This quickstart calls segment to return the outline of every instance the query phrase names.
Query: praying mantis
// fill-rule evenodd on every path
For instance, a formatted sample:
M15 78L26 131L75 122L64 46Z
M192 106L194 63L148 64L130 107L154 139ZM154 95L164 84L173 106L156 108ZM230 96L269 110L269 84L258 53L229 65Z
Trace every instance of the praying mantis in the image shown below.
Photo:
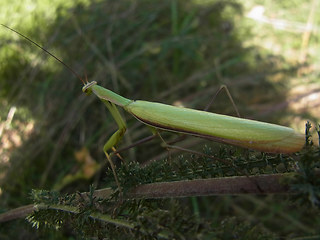
M61 63L67 68L78 78L82 81L83 85L82 91L88 95L92 94L99 98L105 105L111 114L118 126L118 130L108 139L104 146L103 150L111 166L118 187L120 186L116 175L116 170L109 153L110 150L116 151L115 146L120 142L126 131L126 124L117 107L121 107L139 121L148 126L154 135L158 135L164 142L158 131L166 131L180 133L190 135L228 144L265 152L276 153L293 153L302 149L305 143L305 139L304 135L288 127L257 121L197 110L141 100L131 100L98 85L96 81L89 82L84 80L73 70L59 59L35 42L13 29L2 24L0 24L23 37L41 49Z

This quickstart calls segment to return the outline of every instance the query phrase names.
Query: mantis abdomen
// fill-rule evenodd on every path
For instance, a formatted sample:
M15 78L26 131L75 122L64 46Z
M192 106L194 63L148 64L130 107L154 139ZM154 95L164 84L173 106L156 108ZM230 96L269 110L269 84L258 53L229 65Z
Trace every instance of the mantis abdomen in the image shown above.
M173 106L159 103L143 101L133 101L124 106L125 110L144 123L160 129L188 134L217 141L261 151L275 153L290 153L300 151L304 145L305 141L304 135L297 132L291 128L263 122L234 117L197 110Z

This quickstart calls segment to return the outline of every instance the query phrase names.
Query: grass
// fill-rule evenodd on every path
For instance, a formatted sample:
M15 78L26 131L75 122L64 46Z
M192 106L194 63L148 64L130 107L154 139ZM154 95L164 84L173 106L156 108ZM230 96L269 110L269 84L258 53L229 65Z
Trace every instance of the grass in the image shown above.
M242 116L296 127L303 131L305 118L319 119L318 112L305 107L302 97L292 101L298 95L315 90L319 74L317 49L319 49L319 40L316 34L312 34L306 49L307 57L305 61L300 61L302 33L275 30L271 25L260 23L244 16L258 3L266 8L264 15L304 23L308 21L311 2L295 2L271 3L267 1L249 1L245 5L235 2L203 1L113 1L99 2L73 1L72 6L69 2L57 0L38 2L6 3L2 9L1 22L16 29L42 45L82 75L86 72L89 79L128 98L162 102L170 104L181 104L188 107L203 109L220 84L227 84L233 96ZM10 125L3 132L0 151L3 167L0 173L2 178L0 211L31 202L27 196L32 188L50 189L68 174L76 172L82 168L74 154L84 148L88 150L88 155L98 163L104 162L103 147L106 140L116 129L116 125L102 104L92 97L83 96L80 82L61 65L27 42L3 28L0 32L2 41L0 53L0 86L1 122L6 121L10 108L15 105L17 109ZM220 198L215 200L221 213L226 214L224 209L232 206L232 214L245 216L250 212L248 206L242 206L243 202L248 201L257 207L254 218L263 216L258 208L263 209L270 224L269 230L275 228L270 219L277 216L279 209L286 209L286 206L272 206L273 200ZM157 141L152 144L139 146L124 153L126 159L144 162L163 152ZM148 130L125 114L129 128L122 147L127 145L149 134ZM225 96L219 96L211 111L234 115L234 111ZM68 190L87 190L89 182L84 180L71 185ZM92 181L99 187L104 186L104 172ZM288 209L282 217L291 219L297 209ZM208 204L209 198L200 199L200 206ZM202 144L191 142L192 148L202 148ZM13 137L22 139L20 143L14 144ZM5 149L4 139L13 146ZM315 14L313 22L318 23L319 14ZM282 234L288 234L292 228L288 227ZM296 94L295 89L305 88ZM25 129L32 123L31 130ZM266 204L271 204L271 211ZM31 235L33 230L27 230Z

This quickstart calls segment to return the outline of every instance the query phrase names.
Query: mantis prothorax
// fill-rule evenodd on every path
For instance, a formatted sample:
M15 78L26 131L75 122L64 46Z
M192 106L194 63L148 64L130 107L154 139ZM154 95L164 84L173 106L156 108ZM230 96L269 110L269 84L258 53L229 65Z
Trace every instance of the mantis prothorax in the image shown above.
M115 168L109 156L108 151L114 148L122 138L126 131L126 125L117 108L117 106L121 107L142 123L151 127L153 134L158 134L158 130L163 130L191 135L211 140L265 152L276 153L291 153L299 151L303 148L305 141L304 135L295 131L291 128L263 122L234 117L202 111L186 108L173 106L160 103L137 100L130 100L98 85L96 81L88 82L85 83L79 75L64 63L45 49L30 39L16 31L4 25L3 25L26 39L36 45L65 66L78 78L82 81L84 85L82 91L88 95L93 94L97 96L106 106L112 115L117 124L119 129L108 139L103 149L115 175L116 182L119 185L116 175Z

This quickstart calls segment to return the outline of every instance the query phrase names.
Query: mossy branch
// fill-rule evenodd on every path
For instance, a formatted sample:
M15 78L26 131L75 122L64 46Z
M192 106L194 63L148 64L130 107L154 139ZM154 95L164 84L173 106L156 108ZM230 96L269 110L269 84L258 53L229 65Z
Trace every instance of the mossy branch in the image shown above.
M166 198L177 197L200 196L218 195L257 194L286 193L295 193L290 191L289 186L280 182L282 178L291 174L273 174L271 175L264 175L247 177L247 176L226 177L222 178L202 179L155 183L141 185L128 190L124 197L126 199L145 199ZM70 208L66 206L60 205L31 204L11 210L0 215L0 222L4 222L25 217L36 211L45 208L70 211L76 213L75 208ZM93 197L104 199L109 198L114 191L110 188L93 191ZM88 199L89 192L81 193L81 195L84 199Z

